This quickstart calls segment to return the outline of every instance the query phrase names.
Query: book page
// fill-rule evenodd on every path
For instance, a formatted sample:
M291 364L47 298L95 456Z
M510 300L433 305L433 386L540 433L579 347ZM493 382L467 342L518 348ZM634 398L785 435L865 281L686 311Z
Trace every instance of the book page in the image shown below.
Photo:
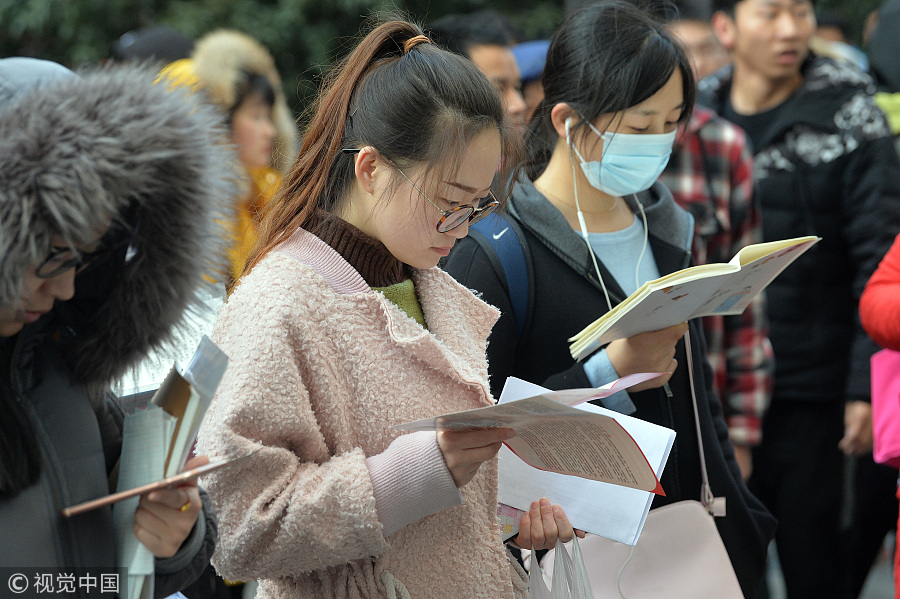
M569 339L571 355L578 360L583 359L601 347L617 339L627 338L641 333L663 329L691 319L715 314L728 315L740 314L761 291L790 264L821 239L812 236L789 240L752 245L742 249L734 259L714 276L702 267L694 267L647 283L628 298ZM691 272L700 272L700 278L690 277Z
M175 429L166 463L165 476L172 476L181 471L187 460L202 419L210 404L211 400L227 366L228 358L205 334L183 374L179 373L177 367L173 367L153 398L152 403L161 407L177 419Z
M433 417L391 426L392 429L414 431L452 430L462 431L504 427L513 428L521 424L530 422L537 414L543 414L548 409L535 404L513 402L503 405L497 405ZM572 406L588 401L603 398L642 382L661 376L662 373L637 373L618 379L598 388L570 389L555 391L544 390L542 396L551 402L550 411L556 411L560 406Z
M188 459L202 420L208 409L217 388L227 368L228 357L204 334L190 362L184 371L183 376L191 385L191 396L183 418L182 427L174 443L178 457L174 464L173 474L181 471Z
M523 401L485 407L390 426L392 430L423 431L446 430L463 431L502 427L511 428L528 423L533 420L536 414L540 415L546 413L549 408ZM557 411L562 406L572 406L595 399L601 399L610 395L661 375L663 373L638 373L618 379L599 388L570 389L555 391L543 390L543 397L552 402L549 407L550 412Z
M663 373L638 373L622 377L600 387L592 389L567 389L552 391L540 387L536 394L541 394L556 402L569 406L574 406L589 401L600 399L662 375Z
M650 492L534 469L504 446L499 453L499 501L507 506L503 523L511 532L517 528L511 508L529 509L531 502L543 497L561 506L574 527L630 545L636 543L648 514L653 496ZM607 415L617 420L631 435L643 451L657 476L661 475L676 436L672 430L590 404L585 404L578 409ZM500 401L506 402L522 396L541 392L542 387L511 377L506 382Z
M588 356L594 351L616 339L628 338L641 333L663 329L693 318L698 309L718 290L721 284L720 278L705 278L695 281L653 289L626 312L608 313L609 319L605 316L600 318L582 332L575 336L571 349L578 359Z
M501 537L504 542L509 539L517 535L520 528L520 523L522 518L526 512L508 505L502 503L498 503L497 515L500 523Z
M800 250L803 245L810 246L821 238L814 236L805 236L791 239L775 241L754 244L741 249L731 262L742 266L774 253L784 248L795 247Z
M725 315L736 315L742 313L749 303L787 267L814 244L819 238L812 239L801 243L775 242L763 245L775 247L775 250L757 257L753 260L745 263L740 270L723 278L721 286L696 311L696 317L718 314ZM751 246L738 253L741 260L756 256L759 252L755 246ZM750 250L745 256L744 250Z
M515 429L517 435L505 443L523 460L536 468L662 493L657 477L644 455L626 430L614 419L604 414L591 414L553 400L556 391L495 405L396 425L390 428L415 431L438 430L463 431L502 427ZM574 403L608 395L623 387L621 380L610 384L602 394L597 389L567 390L564 394L566 400ZM659 375L646 373L639 377L629 377L629 382L633 384Z
M566 408L577 413L547 413L544 417L527 422L515 427L516 436L504 443L519 458L534 468L664 494L654 473L643 453L631 436L615 419L603 414L594 414L573 408ZM525 401L543 404L544 397L539 396Z
M151 400L151 404L161 408L175 419L174 431L165 462L164 475L169 476L178 471L177 467L180 456L180 446L178 446L178 440L185 414L189 409L192 392L191 386L178 372L177 367L173 366L168 375Z

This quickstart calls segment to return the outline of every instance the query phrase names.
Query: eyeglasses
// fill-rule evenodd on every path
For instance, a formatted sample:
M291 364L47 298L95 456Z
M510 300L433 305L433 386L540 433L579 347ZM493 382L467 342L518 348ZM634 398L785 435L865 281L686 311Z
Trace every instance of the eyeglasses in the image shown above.
M448 210L442 209L423 192L418 187L393 161L387 158L391 165L412 185L414 189L442 214L442 218L438 222L435 229L442 234L461 226L467 219L470 225L475 224L492 213L499 207L499 203L491 191L485 196L475 201L476 206L470 205L459 206ZM345 148L340 151L347 153L355 153L361 151L356 148Z
M499 203L490 190L486 196L476 201L477 207L470 205L459 206L448 210L443 210L422 192L408 176L391 161L391 163L410 184L415 188L417 192L442 213L442 218L438 221L436 228L438 232L443 233L450 231L460 226L467 220L471 226L492 213L497 209Z
M130 242L129 237L111 245L101 244L97 249L91 252L80 253L70 248L54 248L47 257L35 270L35 275L42 279L49 279L58 276L75 267L78 272L82 272L93 264L106 257Z

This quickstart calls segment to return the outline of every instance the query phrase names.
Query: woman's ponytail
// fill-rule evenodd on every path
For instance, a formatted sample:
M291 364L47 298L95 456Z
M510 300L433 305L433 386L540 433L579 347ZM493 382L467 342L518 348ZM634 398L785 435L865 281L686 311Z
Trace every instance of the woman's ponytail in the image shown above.
M459 163L469 141L480 132L490 129L497 131L501 139L502 168L506 172L518 165L521 141L506 119L501 101L495 89L471 61L432 44L417 25L396 19L377 26L331 71L317 100L312 107L313 115L305 134L299 156L288 173L280 191L262 223L260 240L243 271L248 272L260 259L300 227L316 233L331 220L322 215L338 213L355 180L354 165L355 154L340 151L369 145L399 166L419 162L442 169L451 169ZM509 173L501 172L501 180L509 180Z
M286 233L301 228L308 228L315 223L317 202L322 196L331 195L337 190L330 189L329 180L335 161L339 159L347 125L352 121L351 103L360 82L372 69L388 61L398 59L405 53L404 46L407 42L424 36L420 28L405 21L390 21L374 28L351 53L346 57L326 76L324 88L311 107L313 116L303 138L298 158L289 170L280 190L267 212L261 227L260 240L248 259L244 272L248 272L262 256L282 241Z

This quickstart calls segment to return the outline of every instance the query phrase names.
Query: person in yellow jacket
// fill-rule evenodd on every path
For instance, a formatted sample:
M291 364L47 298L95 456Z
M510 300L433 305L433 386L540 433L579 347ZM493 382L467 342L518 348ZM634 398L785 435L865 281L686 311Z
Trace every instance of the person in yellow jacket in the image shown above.
M179 60L169 64L160 73L174 85L183 85L202 92L224 112L231 134L231 140L237 147L239 157L247 173L246 186L237 201L236 216L232 226L233 240L229 247L229 284L239 278L245 262L257 239L257 228L266 207L277 191L284 173L297 154L298 138L293 116L286 102L274 61L268 51L252 37L234 30L217 30L199 40L190 58Z

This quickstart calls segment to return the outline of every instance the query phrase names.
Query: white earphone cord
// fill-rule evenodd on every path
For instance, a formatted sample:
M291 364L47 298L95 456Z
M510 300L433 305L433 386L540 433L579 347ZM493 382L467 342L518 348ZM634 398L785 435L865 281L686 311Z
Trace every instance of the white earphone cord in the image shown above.
M589 240L589 235L583 213L580 207L577 188L577 172L575 168L574 151L570 136L570 121L568 118L565 123L567 142L573 174L573 187L576 210L583 239L587 245L592 262L603 292L609 310L612 310L611 301L597 262L596 256ZM644 233L644 238L641 251L638 258L635 270L635 287L640 289L639 269L648 244L648 225L644 209L636 194L633 194L633 198L637 204L642 218Z
M567 118L565 122L566 137L570 156L570 162L573 173L573 187L576 209L583 239L588 246L588 250L592 260L594 268L603 291L608 308L611 312L612 307L609 295L599 269L594 251L590 244L588 232L578 197L577 184L577 172L575 168L574 152L570 137L570 122L571 118Z

